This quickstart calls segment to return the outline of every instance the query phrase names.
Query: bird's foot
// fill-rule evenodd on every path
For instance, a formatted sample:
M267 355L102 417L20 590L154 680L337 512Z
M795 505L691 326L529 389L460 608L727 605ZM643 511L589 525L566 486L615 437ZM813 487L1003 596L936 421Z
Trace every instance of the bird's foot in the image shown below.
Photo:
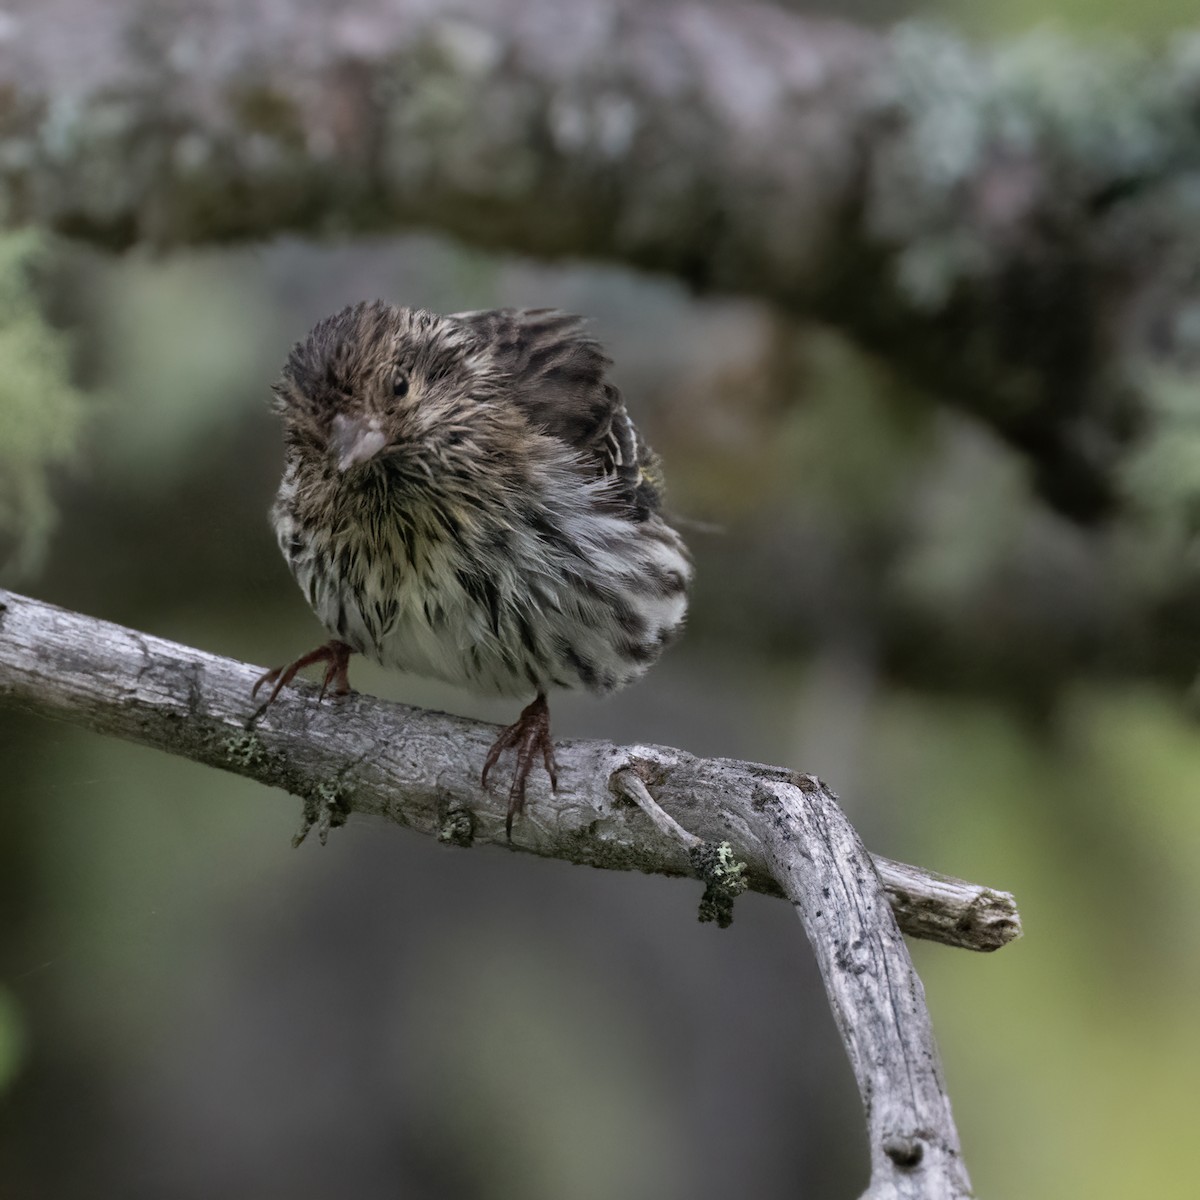
M253 698L263 685L273 685L263 705L264 709L274 701L281 690L291 682L300 670L319 662L326 664L320 695L322 699L330 689L335 696L349 694L348 668L350 657L353 651L349 645L339 640L332 640L324 645L302 656L286 666L273 669L263 674L254 685L251 694Z
M513 780L509 790L506 823L506 835L511 839L513 817L524 810L526 783L535 760L540 754L550 779L552 790L557 790L557 771L550 731L550 717L545 695L540 695L523 710L515 723L502 730L488 753L482 772L482 785L486 790L489 773L506 750L515 749L516 757Z

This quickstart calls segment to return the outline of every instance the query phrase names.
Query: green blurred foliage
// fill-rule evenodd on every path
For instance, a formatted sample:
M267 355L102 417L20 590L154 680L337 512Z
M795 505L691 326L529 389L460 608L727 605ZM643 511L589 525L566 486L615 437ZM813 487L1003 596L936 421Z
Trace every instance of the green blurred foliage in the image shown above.
M1015 727L986 705L938 705L914 696L894 698L884 707L875 763L911 825L910 842L928 864L979 879L1002 880L1020 898L1024 940L992 957L967 959L915 945L974 1182L980 1194L1053 1200L1151 1195L1181 1200L1189 1195L1195 1072L1200 1056L1194 1004L1200 980L1200 874L1196 869L1200 835L1200 741L1174 701L1148 690L1076 691L1059 716L1060 728L1053 740Z
M1 1098L15 1079L26 1055L26 1041L25 1022L17 1000L9 989L0 983L0 1096Z
M1192 0L1149 0L1133 5L1114 0L1056 0L1049 4L1044 0L1011 0L966 4L945 0L934 0L930 4L920 6L927 11L936 11L957 26L992 35L1009 34L1049 24L1074 32L1095 30L1127 33L1149 38L1167 35L1176 30L1196 24L1196 9Z
M638 1018L635 1001L589 984L586 955L554 964L519 939L506 956L496 956L487 944L504 933L485 917L478 928L442 942L414 966L414 974L424 982L409 1018L425 1033L409 1066L427 1105L426 1117L436 1138L438 1118L451 1113L464 1145L460 1168L480 1195L496 1195L496 1163L505 1163L505 1174L522 1179L522 1194L530 1200L607 1200L615 1196L670 1196L679 1160L688 1152L671 1120L669 1099L644 1067L656 1052ZM555 1135L547 1140L532 1131L552 1129Z
M1150 526L1160 531L1174 558L1200 531L1200 391L1194 374L1159 369L1147 371L1147 394L1153 399L1156 419L1150 434L1144 438L1125 466L1122 482L1128 496L1150 519Z
M252 254L231 259L218 253L193 253L162 259L133 255L107 273L103 284L106 300L96 313L97 356L109 413L96 429L97 451L132 489L161 490L197 457L231 444L248 409L248 391L258 390L264 408L272 375L278 366L269 349L285 343L277 311L265 294Z
M42 558L54 518L51 490L51 469L71 459L83 419L83 401L71 380L70 347L67 336L47 323L34 279L47 251L42 239L31 233L0 235L0 569L23 575L30 574Z

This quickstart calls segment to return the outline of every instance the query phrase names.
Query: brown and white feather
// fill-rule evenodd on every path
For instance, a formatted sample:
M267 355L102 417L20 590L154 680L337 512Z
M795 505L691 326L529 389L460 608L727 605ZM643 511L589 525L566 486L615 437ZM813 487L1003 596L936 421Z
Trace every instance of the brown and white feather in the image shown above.
M272 515L280 546L315 613L335 637L383 665L456 683L483 694L520 695L567 687L607 693L639 677L683 627L692 566L682 540L662 517L661 473L607 374L610 361L579 318L551 310L500 310L443 316L377 303L354 306L323 322L291 354L275 393L284 422L287 463ZM381 449L344 470L331 448L345 427L367 429Z

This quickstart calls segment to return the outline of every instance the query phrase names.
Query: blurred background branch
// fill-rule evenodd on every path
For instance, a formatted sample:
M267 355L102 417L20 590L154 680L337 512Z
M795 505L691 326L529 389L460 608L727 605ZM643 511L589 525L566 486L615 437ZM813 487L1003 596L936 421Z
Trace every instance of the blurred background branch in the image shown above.
M1200 42L1193 38L1158 56L1036 35L987 53L946 34L903 25L890 36L761 6L583 0L445 0L441 4L271 5L38 2L5 22L2 208L8 223L31 222L109 245L207 243L293 231L347 233L422 226L509 251L604 258L668 273L702 289L754 295L835 325L1001 432L1026 455L1044 493L1061 510L1088 519L1105 514L1124 495L1132 449L1154 435L1166 385L1149 364L1191 363L1200 349L1191 255L1197 243L1193 174L1200 165ZM79 17L90 36L63 40L57 31Z

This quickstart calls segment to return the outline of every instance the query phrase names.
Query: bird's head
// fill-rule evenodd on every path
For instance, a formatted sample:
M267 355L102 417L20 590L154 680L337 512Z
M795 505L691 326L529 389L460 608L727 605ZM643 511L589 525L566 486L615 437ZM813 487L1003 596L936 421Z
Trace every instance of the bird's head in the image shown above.
M362 468L389 462L426 470L444 449L461 444L478 427L478 412L487 409L497 381L471 330L451 318L376 301L351 306L317 324L303 341L296 344L274 389L276 411L283 417L288 447L313 464L346 476Z

